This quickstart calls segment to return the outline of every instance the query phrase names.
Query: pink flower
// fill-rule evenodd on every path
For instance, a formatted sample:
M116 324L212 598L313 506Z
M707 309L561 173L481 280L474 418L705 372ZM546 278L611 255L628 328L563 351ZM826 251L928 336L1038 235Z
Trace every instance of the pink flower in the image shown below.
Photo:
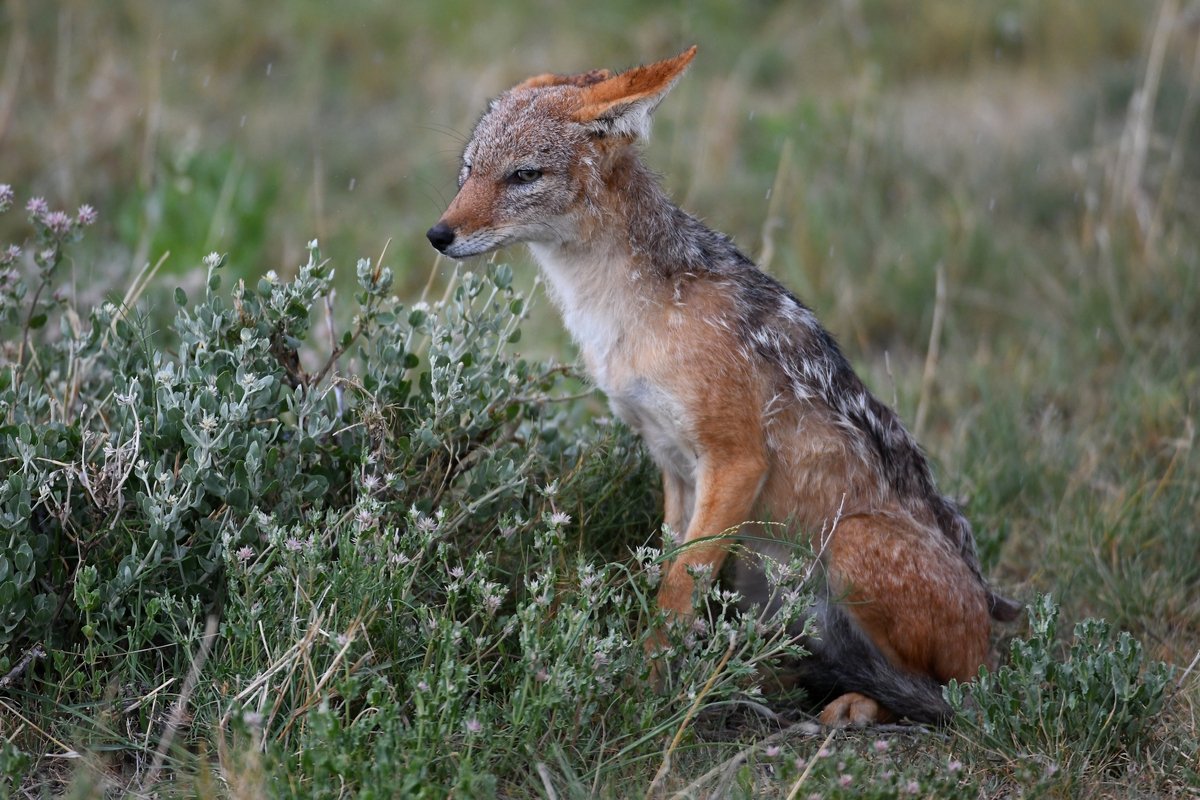
M841 787L845 788L850 786L853 781L853 777L848 774L842 774L839 778L839 783Z
M14 197L14 193L10 184L0 184L0 211L5 211L10 207Z
M769 758L773 758L778 756L781 750L780 746L772 745L765 748L765 755Z
M874 742L873 746L875 751L879 753L887 751L889 747L889 741L884 739L879 739Z
M254 557L254 550L249 546L244 546L236 551L236 556L240 561L245 562Z
M98 213L90 204L84 204L79 207L77 214L77 223L82 226L89 226L95 223L98 218Z
M50 211L47 202L42 197L36 197L29 200L26 206L26 211L30 214L31 218L40 219Z
M948 764L947 768L950 773L957 773L962 770L963 766L961 762L957 760L953 760Z
M61 236L69 232L71 228L71 222L70 218L65 212L59 211L55 211L42 215L42 222L55 234Z
M477 719L473 718L466 721L465 726L468 732L472 734L476 734L482 731L484 725Z

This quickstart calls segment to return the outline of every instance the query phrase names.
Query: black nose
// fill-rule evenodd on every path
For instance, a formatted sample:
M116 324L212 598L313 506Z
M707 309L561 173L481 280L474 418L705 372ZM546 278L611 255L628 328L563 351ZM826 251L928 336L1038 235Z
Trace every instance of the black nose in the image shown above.
M439 252L444 252L449 245L455 240L455 231L443 222L440 222L427 231L427 237L432 246L436 248Z

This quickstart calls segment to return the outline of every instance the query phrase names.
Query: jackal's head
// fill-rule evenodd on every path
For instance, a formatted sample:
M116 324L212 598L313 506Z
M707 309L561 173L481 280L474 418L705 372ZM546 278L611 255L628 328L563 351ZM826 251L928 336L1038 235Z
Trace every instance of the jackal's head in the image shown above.
M674 58L615 74L603 69L575 75L546 74L530 78L493 100L464 150L458 192L439 222L426 233L432 245L447 256L463 258L484 253L515 242L564 242L577 236L585 214L596 213L594 205L605 167L613 161L612 156L648 134L651 114L692 60L696 51L695 45Z

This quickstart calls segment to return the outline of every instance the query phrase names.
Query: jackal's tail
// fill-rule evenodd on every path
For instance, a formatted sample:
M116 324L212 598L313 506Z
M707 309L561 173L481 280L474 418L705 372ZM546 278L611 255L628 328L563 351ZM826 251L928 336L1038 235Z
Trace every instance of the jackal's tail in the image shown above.
M912 673L897 667L864 635L839 603L819 603L817 610L818 634L803 643L810 655L793 666L794 676L812 699L829 699L848 692L856 692L870 697L897 715L916 722L939 725L949 721L952 712L943 697L941 685L931 677Z

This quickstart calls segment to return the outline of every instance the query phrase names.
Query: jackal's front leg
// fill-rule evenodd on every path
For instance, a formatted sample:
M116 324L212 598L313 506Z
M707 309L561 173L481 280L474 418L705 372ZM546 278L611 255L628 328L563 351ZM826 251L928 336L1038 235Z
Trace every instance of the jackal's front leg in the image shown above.
M673 618L691 615L694 581L688 569L704 568L715 578L733 542L732 536L740 525L749 520L767 472L765 455L751 446L738 452L705 455L699 461L694 503L680 550L668 564L659 594L659 605ZM709 539L724 534L725 538Z
M686 532L694 504L695 495L693 486L669 468L664 468L662 474L663 478L664 522L673 537L681 538ZM670 547L673 542L664 540L664 547Z

